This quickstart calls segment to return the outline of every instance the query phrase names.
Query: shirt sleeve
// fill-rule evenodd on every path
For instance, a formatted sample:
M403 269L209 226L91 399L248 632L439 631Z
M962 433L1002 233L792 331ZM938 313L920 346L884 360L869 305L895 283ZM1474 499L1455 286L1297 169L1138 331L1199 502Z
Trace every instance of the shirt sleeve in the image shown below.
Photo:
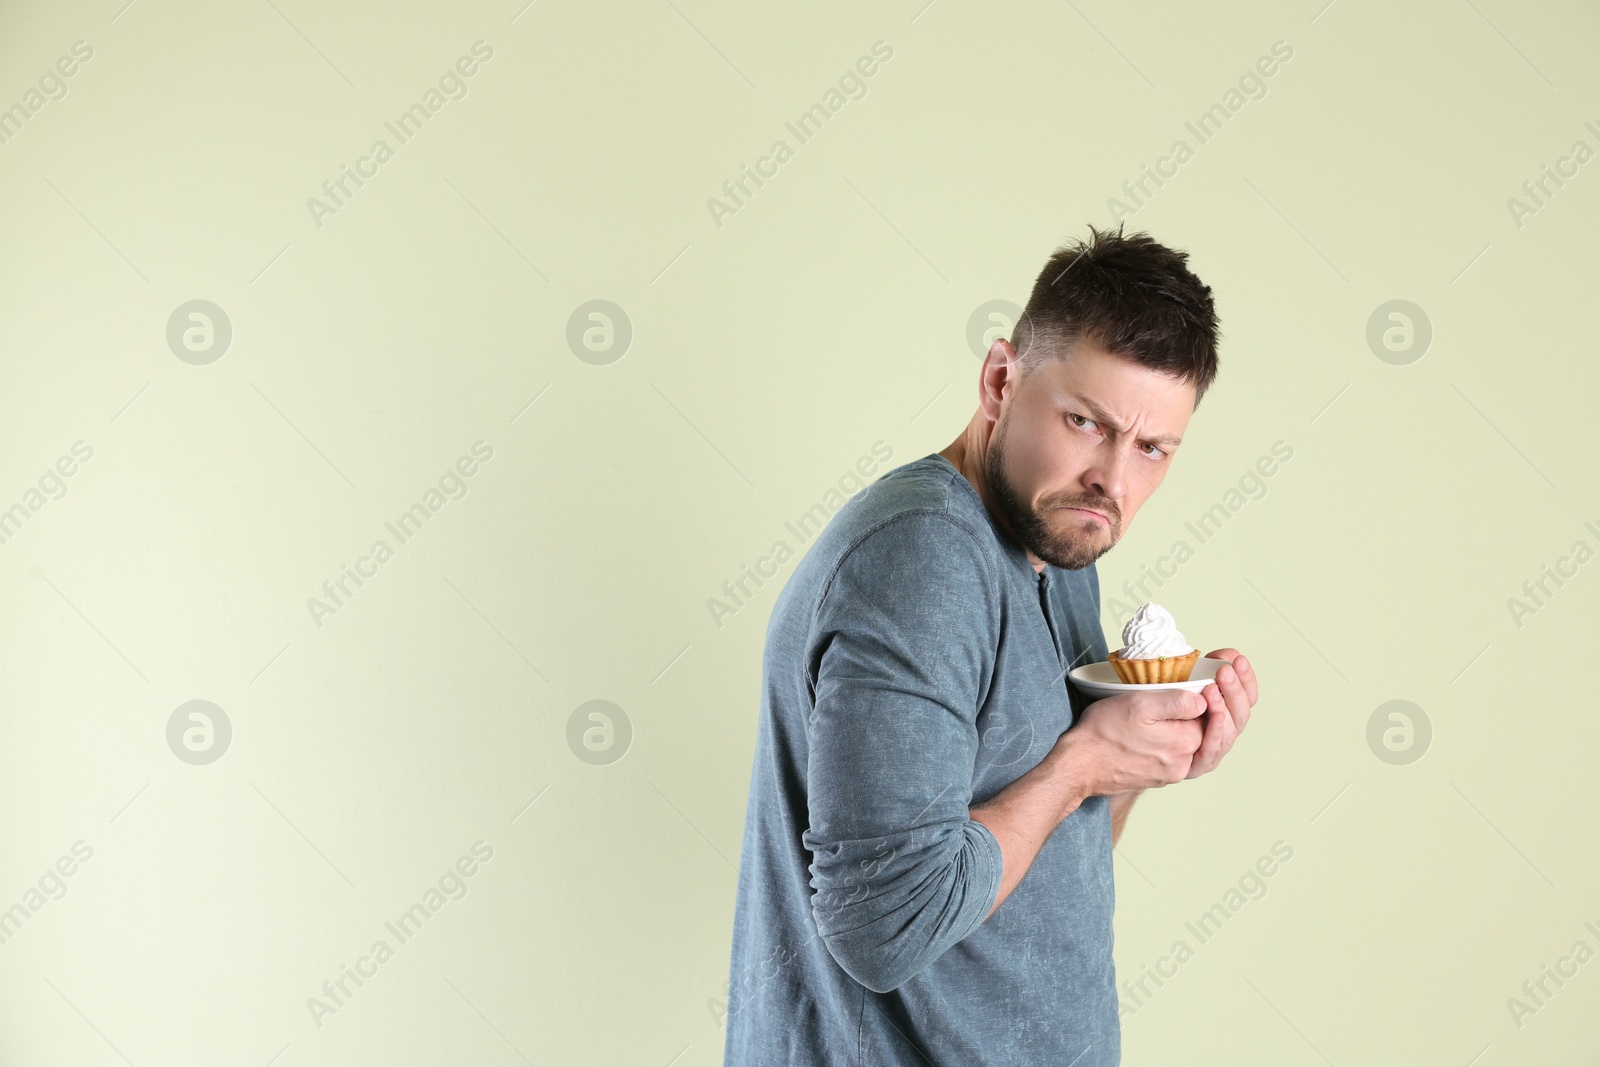
M984 922L998 893L1002 871L1001 848L988 827L968 817L978 742L976 718L994 670L1001 611L991 569L973 533L957 521L938 512L911 512L871 531L845 555L818 608L810 644L814 706L808 725L807 793L810 819L801 841L811 854L812 909L820 937L843 970L876 993L895 989L919 973Z

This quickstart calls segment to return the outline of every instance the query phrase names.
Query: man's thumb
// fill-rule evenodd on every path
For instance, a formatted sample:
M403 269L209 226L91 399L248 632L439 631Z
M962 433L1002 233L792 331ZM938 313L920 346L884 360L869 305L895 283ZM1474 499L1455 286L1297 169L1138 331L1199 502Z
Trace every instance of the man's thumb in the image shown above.
M1197 717L1204 713L1207 707L1206 699L1199 693L1181 689L1168 691L1157 713L1157 718L1172 719L1189 719Z

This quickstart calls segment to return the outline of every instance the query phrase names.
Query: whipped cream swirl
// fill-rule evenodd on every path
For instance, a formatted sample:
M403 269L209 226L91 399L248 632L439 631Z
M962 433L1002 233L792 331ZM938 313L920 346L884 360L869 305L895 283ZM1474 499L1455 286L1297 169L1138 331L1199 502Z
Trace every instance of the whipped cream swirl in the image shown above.
M1119 654L1125 659L1152 659L1160 657L1186 655L1193 650L1176 626L1174 618L1168 611L1152 602L1145 602L1125 625L1122 634L1125 647Z

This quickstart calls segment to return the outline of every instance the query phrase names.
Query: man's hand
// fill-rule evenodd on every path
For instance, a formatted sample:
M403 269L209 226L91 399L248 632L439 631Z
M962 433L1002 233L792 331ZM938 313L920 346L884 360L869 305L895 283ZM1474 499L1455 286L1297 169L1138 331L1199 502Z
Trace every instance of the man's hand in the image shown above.
M1224 648L1207 653L1205 657L1225 660L1226 664L1218 669L1216 680L1201 692L1207 707L1204 735L1187 772L1186 779L1193 779L1214 769L1235 742L1247 723L1258 696L1257 679L1248 661L1234 648Z
M1203 720L1209 706L1200 694L1184 690L1158 690L1146 692L1129 692L1091 702L1073 727L1061 734L1047 761L1059 767L1064 780L1081 786L1081 795L1110 795L1143 790L1183 781L1204 740Z

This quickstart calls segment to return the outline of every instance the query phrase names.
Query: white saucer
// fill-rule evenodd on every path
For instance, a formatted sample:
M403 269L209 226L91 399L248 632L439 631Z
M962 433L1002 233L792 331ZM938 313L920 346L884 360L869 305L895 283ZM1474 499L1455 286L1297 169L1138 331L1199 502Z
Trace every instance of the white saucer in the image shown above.
M1196 661L1189 679L1182 682L1143 684L1129 684L1121 682L1113 665L1107 660L1078 667L1069 672L1068 678L1090 699L1100 699L1130 692L1183 689L1198 693L1214 681L1218 669L1228 661L1221 659L1202 656Z

